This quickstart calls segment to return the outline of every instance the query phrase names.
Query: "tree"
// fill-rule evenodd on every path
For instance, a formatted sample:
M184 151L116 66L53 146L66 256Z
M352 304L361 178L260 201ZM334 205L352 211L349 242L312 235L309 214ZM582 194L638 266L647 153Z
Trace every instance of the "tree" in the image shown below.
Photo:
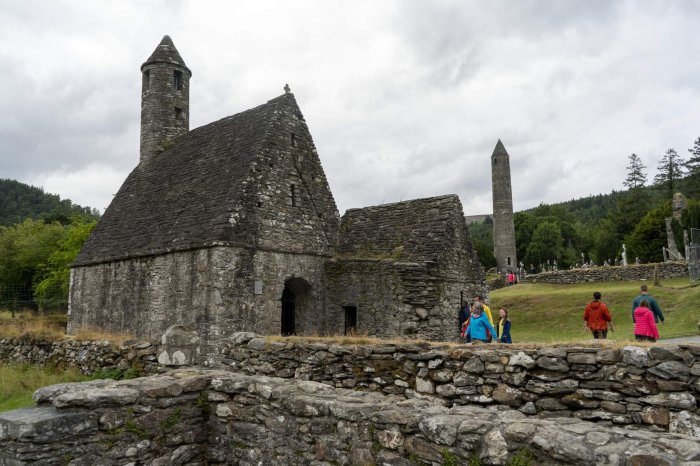
M689 159L683 163L690 176L700 176L700 136L694 141L694 147L687 150L691 155Z
M633 153L628 157L629 163L627 167L627 175L623 184L623 185L629 189L635 189L644 186L647 180L647 176L644 170L646 167L642 162L639 156Z
M677 182L684 175L683 161L674 149L669 148L666 153L662 158L657 167L658 172L654 179L657 184L668 189L668 199L672 198L674 193L674 187L676 186Z
M525 254L525 263L539 265L548 261L561 260L565 255L564 240L561 233L561 230L557 224L553 222L546 221L541 223L535 228Z
M49 257L63 238L65 234L65 227L57 223L47 224L40 220L27 219L22 223L0 230L0 299L11 306L32 307L32 294L33 288L38 282L40 271L45 265Z
M36 301L41 309L66 309L69 289L70 275L70 266L75 260L80 250L94 228L97 222L93 221L85 223L79 222L67 227L65 235L48 258L45 265L41 269L34 295Z
M625 238L625 242L630 251L631 257L639 257L642 262L660 262L663 260L662 253L662 248L667 245L666 224L665 219L671 216L671 206L669 201L662 207L649 211L642 219L632 232Z
M686 180L686 195L694 197L698 197L700 194L700 137L695 140L693 149L687 149L690 154L690 157L684 164L689 176Z

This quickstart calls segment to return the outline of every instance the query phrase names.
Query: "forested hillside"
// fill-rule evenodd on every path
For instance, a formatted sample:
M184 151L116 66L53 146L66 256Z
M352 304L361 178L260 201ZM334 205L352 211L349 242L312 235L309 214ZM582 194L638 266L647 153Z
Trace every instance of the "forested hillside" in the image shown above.
M65 225L71 222L71 218L76 215L97 218L99 214L98 210L73 204L69 199L61 200L58 195L46 193L40 188L35 187L10 179L0 179L0 225L9 226L21 222L26 219L43 220L50 222L58 222Z
M99 214L97 210L76 205L69 200L61 200L59 196L45 193L42 189L30 186L14 180L0 179L0 311L6 309L15 310L25 308L66 311L70 265L95 225Z

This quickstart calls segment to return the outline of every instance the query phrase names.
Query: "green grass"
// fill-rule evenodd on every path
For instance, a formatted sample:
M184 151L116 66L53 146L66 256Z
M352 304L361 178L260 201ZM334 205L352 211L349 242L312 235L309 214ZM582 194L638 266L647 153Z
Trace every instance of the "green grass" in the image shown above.
M610 282L588 283L573 285L521 284L492 291L490 295L490 305L495 320L501 307L507 308L512 324L511 334L514 342L552 342L593 339L590 334L584 331L583 313L586 304L590 302L594 291L601 291L602 301L606 303L611 312L615 329L614 333L609 332L608 338L616 340L634 340L631 316L631 302L639 293L640 283L648 283L649 293L655 297L661 308L666 321L665 325L659 324L659 331L662 339L667 338L698 335L697 324L700 317L700 286L689 286L687 279L670 279L661 281L661 286L653 286L652 282Z
M88 380L88 378L75 370L64 370L40 367L28 364L2 364L0 368L0 412L15 409L33 406L32 394L36 389L53 384Z

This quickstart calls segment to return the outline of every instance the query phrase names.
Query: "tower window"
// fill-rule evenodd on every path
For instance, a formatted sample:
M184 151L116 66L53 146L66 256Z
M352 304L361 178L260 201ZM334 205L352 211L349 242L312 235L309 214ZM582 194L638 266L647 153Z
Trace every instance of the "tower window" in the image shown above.
M149 89L150 81L150 70L147 70L143 72L142 77L142 88L143 90L147 90Z
M291 198L291 204L292 206L296 206L297 205L296 192L296 188L295 184L291 184L290 190Z
M175 108L175 118L176 120L180 120L184 119L184 114L183 109L176 107Z
M511 258L509 255L507 258L507 265L510 266L511 264Z
M291 133L291 147L297 147L297 143L295 134L293 133Z
M183 84L182 77L182 72L180 71L174 71L173 78L173 88L178 91L182 89Z

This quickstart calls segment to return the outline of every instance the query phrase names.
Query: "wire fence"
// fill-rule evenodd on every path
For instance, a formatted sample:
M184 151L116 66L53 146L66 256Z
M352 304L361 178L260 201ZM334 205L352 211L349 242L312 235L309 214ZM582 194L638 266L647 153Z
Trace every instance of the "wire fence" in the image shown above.
M65 313L67 310L67 296L56 296L48 298L39 303L34 300L33 291L31 287L0 283L0 311L8 311L14 313L22 311L31 311L37 313Z

